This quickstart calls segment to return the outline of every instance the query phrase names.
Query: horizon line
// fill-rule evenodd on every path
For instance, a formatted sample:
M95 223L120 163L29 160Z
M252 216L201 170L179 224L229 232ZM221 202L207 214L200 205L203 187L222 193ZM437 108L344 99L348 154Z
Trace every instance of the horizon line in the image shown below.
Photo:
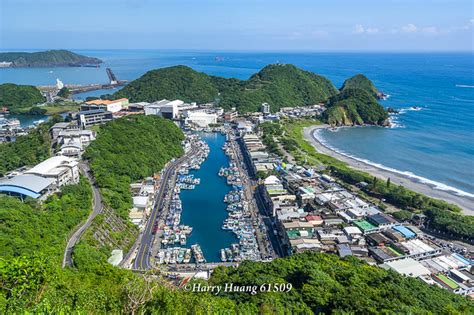
M0 48L0 52L10 52L33 51L63 50L78 51L105 51L109 50L122 51L162 51L175 52L179 51L184 52L211 52L234 53L469 53L474 54L474 50L361 50L339 49L322 49L318 50L308 49L296 49L292 50L278 49L256 49L252 50L236 49L212 49L204 48L206 49L188 48Z

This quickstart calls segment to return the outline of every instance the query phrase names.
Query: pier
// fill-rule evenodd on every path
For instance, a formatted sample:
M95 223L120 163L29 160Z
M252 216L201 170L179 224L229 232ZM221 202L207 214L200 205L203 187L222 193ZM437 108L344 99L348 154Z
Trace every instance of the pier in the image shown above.
M109 79L109 83L95 84L65 84L64 86L70 90L71 94L77 94L96 90L107 89L114 89L120 86L125 86L128 82L127 80L118 80L111 68L105 68ZM41 86L36 86L39 90L46 93L57 92L59 89L57 85L39 85Z

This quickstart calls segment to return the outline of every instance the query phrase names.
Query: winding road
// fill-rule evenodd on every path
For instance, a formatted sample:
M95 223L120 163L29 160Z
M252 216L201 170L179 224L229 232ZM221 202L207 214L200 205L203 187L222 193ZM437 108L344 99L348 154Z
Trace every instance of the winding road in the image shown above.
M87 163L81 162L79 165L81 172L85 175L89 182L91 186L93 195L93 210L85 222L72 234L67 243L64 253L63 257L62 268L69 267L73 266L72 254L74 247L80 239L84 233L90 226L95 217L101 212L103 207L102 202L102 198L93 178L90 172L90 169Z

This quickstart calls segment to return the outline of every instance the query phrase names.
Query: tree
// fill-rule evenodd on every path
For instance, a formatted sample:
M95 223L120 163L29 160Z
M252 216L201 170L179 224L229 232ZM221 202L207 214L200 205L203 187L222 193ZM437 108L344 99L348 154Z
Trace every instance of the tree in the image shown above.
M71 91L66 87L64 87L60 89L57 95L58 96L64 98L69 98L71 94Z
M390 188L391 181L390 178L388 178L386 184L387 188Z

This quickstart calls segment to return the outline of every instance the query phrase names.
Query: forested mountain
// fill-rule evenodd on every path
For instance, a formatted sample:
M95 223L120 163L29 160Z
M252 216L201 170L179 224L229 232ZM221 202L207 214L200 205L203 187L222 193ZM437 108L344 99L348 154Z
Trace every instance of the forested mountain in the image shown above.
M344 124L381 124L386 118L385 111L371 94L377 91L370 80L363 76L357 76L346 81L341 94L328 79L308 71L303 70L289 64L273 64L265 67L247 80L209 76L185 66L177 66L150 71L114 94L113 98L128 97L132 102L145 101L151 102L163 99L180 99L186 102L206 103L211 102L226 109L234 107L241 113L258 111L262 103L268 103L273 113L283 107L291 107L317 104L328 100L331 108L337 103L336 107L332 109L328 116L331 123ZM344 99L345 110L339 106Z
M45 102L47 100L35 86L27 85L19 85L11 83L6 83L4 84L0 84L0 107L7 107L9 110L14 111L17 109L23 108L30 107L36 104Z
M292 65L273 64L267 66L257 73L253 75L247 81L241 81L233 79L225 79L213 77L213 81L221 93L221 100L220 105L226 108L235 107L242 112L250 112L257 111L262 103L267 102L270 106L272 111L276 112L282 107L290 107L317 104L336 94L337 90L330 81L323 77L307 71L302 70Z
M31 53L27 52L6 52L0 53L0 62L9 62L11 63L10 67L45 67L70 66L99 65L103 61L97 58L80 55L67 50L47 50L49 51L35 52Z
M175 66L173 67L164 68L149 71L138 79L133 81L122 89L113 95L118 98L125 97L129 98L133 102L146 101L151 102L163 99L180 99L186 102L196 102L200 103L213 102L218 92L213 85L208 75L195 71L187 66Z
M150 71L121 90L115 93L114 97L127 97L134 101L156 101L164 98L173 100L177 98L187 102L196 102L200 103L216 101L221 106L227 109L235 107L241 112L248 112L257 111L263 102L269 103L273 112L284 106L293 106L310 105L318 103L337 93L337 89L326 79L313 73L299 69L292 65L277 65L267 66L247 80L230 79L208 75L196 71L186 66L178 66Z
M171 121L155 116L148 116L138 115L124 117L108 123L99 129L97 137L86 150L84 156L90 163L91 169L107 203L126 219L132 201L129 185L134 181L140 180L161 170L168 161L183 154L181 143L184 137L180 129Z

